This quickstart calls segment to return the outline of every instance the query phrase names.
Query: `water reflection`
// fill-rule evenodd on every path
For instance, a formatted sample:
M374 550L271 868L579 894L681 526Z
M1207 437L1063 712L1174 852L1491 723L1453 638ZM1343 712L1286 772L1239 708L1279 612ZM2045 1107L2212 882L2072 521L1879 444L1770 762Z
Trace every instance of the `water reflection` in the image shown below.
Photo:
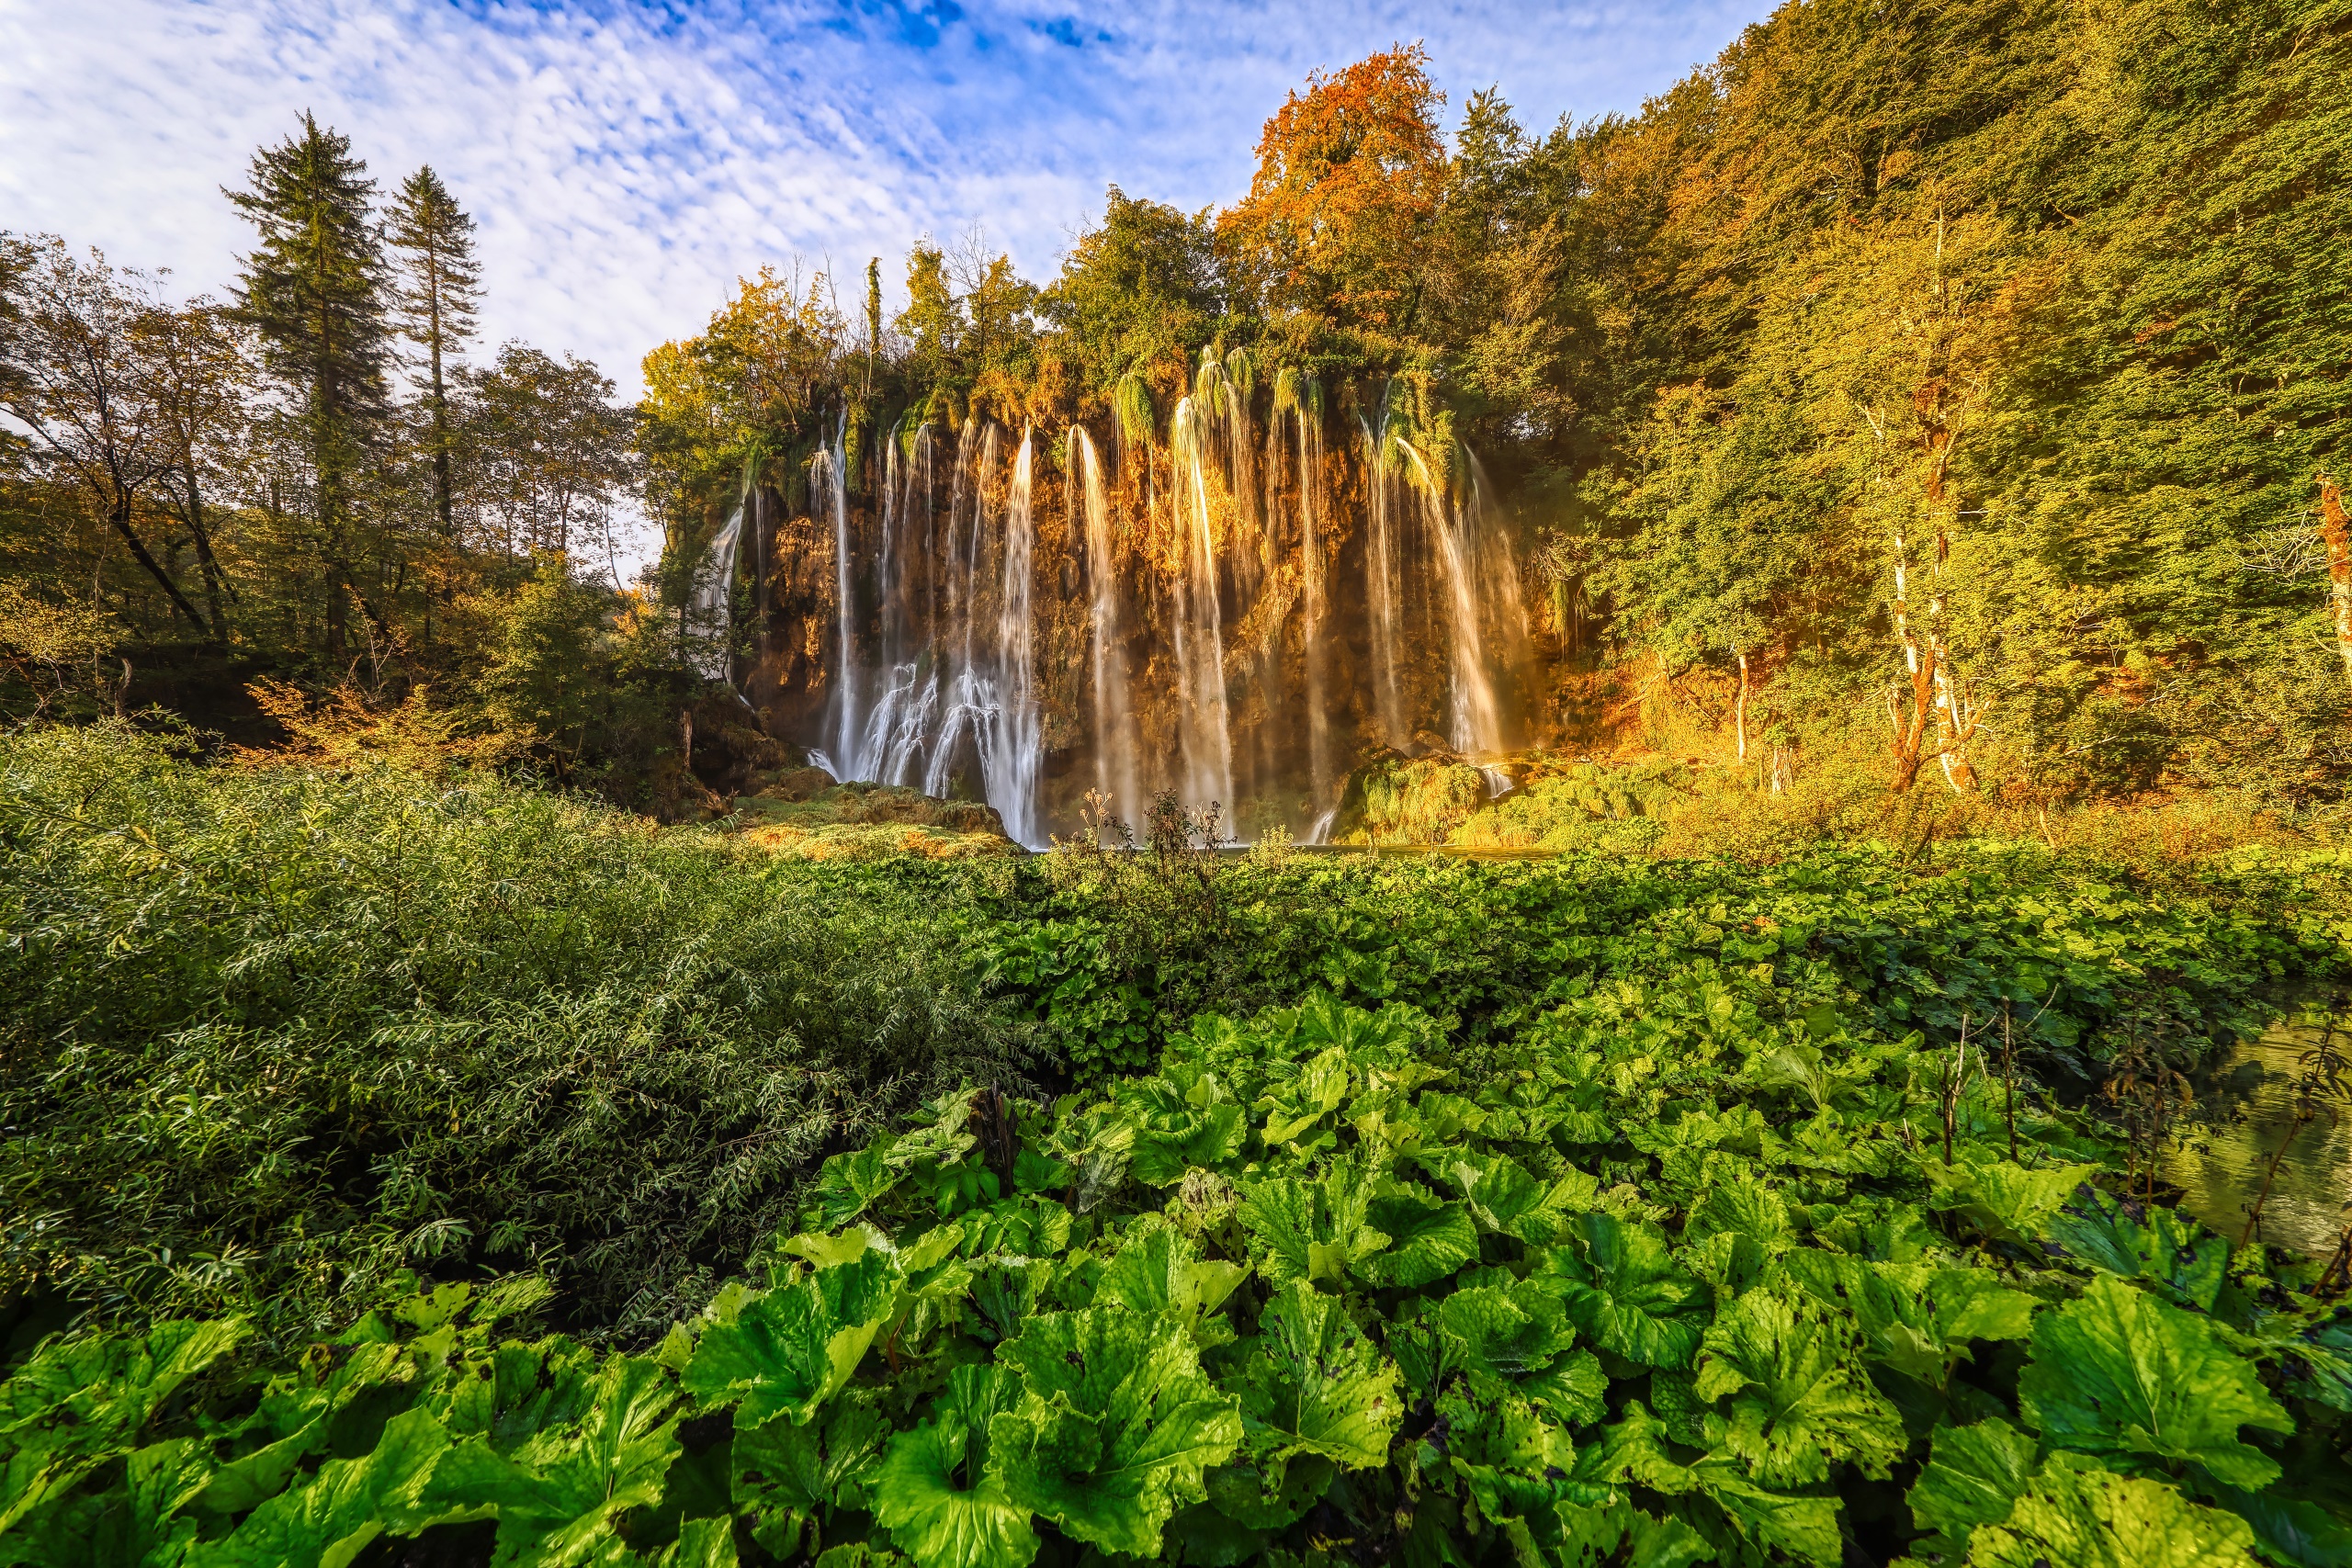
M2321 1005L2281 1020L2257 1040L2245 1043L2215 1070L2211 1087L2236 1103L2240 1112L2231 1123L2205 1131L2165 1158L2165 1175L2186 1191L2179 1206L2234 1242L2243 1232L2273 1157L2292 1132L2261 1210L2260 1239L2323 1258L2334 1252L2352 1213L2352 1105L2322 1095L2322 1113L2295 1131L2296 1082L2306 1070L2303 1057L2325 1043L2334 1050L2352 1054L2351 1021L2340 1015L2331 1033Z

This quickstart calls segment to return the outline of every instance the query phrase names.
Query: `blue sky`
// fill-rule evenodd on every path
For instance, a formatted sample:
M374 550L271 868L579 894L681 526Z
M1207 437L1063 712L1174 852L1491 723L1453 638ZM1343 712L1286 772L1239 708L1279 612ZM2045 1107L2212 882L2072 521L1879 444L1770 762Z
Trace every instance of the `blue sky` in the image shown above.
M491 343L510 335L595 358L629 390L645 349L699 326L736 276L766 262L854 273L880 254L887 280L919 234L957 238L978 224L1034 278L1050 275L1071 235L1099 210L1104 185L1191 208L1228 201L1246 187L1260 124L1305 75L1401 40L1423 39L1453 112L1472 90L1497 84L1530 126L1640 106L1764 13L1762 0L1681 0L1661 5L1267 4L1255 0L1075 6L1055 0L726 4L452 0L0 0L0 229L54 231L130 265L170 266L182 291L222 288L246 235L218 189L240 182L254 146L285 135L305 107L348 134L385 185L430 162L481 221Z

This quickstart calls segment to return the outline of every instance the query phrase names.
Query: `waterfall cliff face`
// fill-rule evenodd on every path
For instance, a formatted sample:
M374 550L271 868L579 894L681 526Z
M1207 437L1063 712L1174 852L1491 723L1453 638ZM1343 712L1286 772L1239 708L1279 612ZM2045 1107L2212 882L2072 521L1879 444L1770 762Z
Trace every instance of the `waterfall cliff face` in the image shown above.
M977 417L955 431L909 416L861 457L838 419L790 482L753 495L706 564L695 614L723 614L726 583L749 564L759 586L734 600L755 622L741 687L775 731L839 778L908 785L996 806L1012 836L1035 846L1074 828L1089 792L1134 827L1159 791L1195 809L1216 804L1225 835L1247 840L1277 827L1306 839L1329 821L1348 769L1374 748L1453 750L1475 761L1520 744L1532 657L1515 564L1488 483L1468 454L1393 411L1394 398L1351 420L1354 439L1327 442L1332 420L1314 378L1283 372L1263 412L1253 366L1240 353L1203 361L1162 420L1069 424L1059 438ZM774 542L752 545L764 508Z

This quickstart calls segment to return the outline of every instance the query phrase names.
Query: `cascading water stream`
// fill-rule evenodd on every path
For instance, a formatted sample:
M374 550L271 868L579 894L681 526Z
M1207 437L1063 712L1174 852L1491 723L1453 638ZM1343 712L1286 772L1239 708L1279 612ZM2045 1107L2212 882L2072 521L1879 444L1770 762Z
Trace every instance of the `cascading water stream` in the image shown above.
M1297 429L1298 462L1297 488L1302 561L1302 625L1312 798L1318 806L1334 799L1327 687L1329 660L1325 627L1328 612L1328 571L1322 513L1325 482L1320 388L1310 379L1305 383L1293 418ZM1321 831L1328 838L1329 819L1322 821Z
M810 463L809 487L812 502L820 501L831 515L836 570L838 652L836 740L831 753L856 774L862 763L859 754L859 703L864 679L856 665L854 633L858 618L851 547L851 523L847 498L844 446L846 412L838 420L831 446L820 446Z
M1136 738L1123 635L1117 552L1111 528L1109 502L1101 462L1092 439L1083 425L1073 425L1067 443L1072 467L1070 492L1074 510L1083 515L1082 534L1074 518L1072 533L1084 538L1091 604L1097 787L1123 821L1139 822L1143 805L1137 784Z
M1212 434L1193 397L1178 402L1171 421L1170 444L1175 474L1173 503L1182 564L1176 575L1175 654L1182 688L1179 701L1180 734L1187 800L1200 806L1214 801L1229 812L1235 804L1230 714L1224 667L1224 643L1216 525L1210 486Z
M1408 738L1399 671L1400 606L1398 515L1404 479L1390 454L1385 413L1380 428L1361 422L1367 474L1370 535L1364 554L1374 668L1374 675L1378 717L1392 744L1402 744Z
M1041 721L1035 679L1033 436L1026 428L1015 461L1007 503L996 655L1004 683L995 716L994 766L983 765L989 800L998 804L1010 837L1035 848L1043 845L1037 808L1037 785L1042 764Z
M730 682L732 601L739 544L747 506L741 503L707 547L700 569L696 573L682 619L692 665L707 678Z
M1472 542L1464 539L1466 508L1455 508L1436 481L1422 453L1409 442L1396 445L1418 476L1424 525L1433 543L1447 594L1450 662L1448 739L1457 750L1473 753L1498 751L1503 745L1501 715L1487 664L1480 627Z

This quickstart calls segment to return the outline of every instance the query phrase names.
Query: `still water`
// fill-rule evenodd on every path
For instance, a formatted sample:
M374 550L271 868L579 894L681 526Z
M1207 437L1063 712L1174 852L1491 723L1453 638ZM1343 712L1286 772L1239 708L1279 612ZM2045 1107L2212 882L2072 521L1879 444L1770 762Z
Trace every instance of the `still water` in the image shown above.
M2260 1239L2323 1258L2334 1252L2352 1213L2352 1104L2322 1093L2320 1115L2295 1132L2295 1082L2305 1069L2302 1058L2327 1042L2333 1049L2352 1055L2352 1018L2339 1013L2331 1036L2321 1007L2290 1014L2215 1068L2211 1086L2235 1105L2236 1115L2223 1125L2203 1130L2167 1157L2165 1172L2187 1192L2179 1206L2235 1243L2243 1232L2267 1169L2283 1140L2294 1132L2262 1210Z

